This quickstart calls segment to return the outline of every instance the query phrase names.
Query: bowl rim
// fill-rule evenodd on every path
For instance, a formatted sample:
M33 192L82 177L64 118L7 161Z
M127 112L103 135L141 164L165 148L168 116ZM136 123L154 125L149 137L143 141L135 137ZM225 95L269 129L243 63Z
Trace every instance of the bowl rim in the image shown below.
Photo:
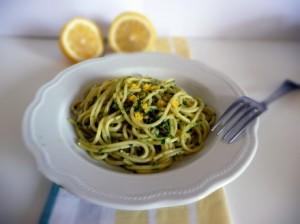
M64 187L69 191L74 194L89 201L109 207L126 210L140 210L186 204L196 201L203 198L222 187L231 182L243 173L253 159L257 150L257 146L258 142L257 137L257 132L259 123L259 119L249 129L251 139L247 151L247 155L242 154L235 161L235 163L220 172L209 178L203 183L193 184L195 187L194 191L178 192L178 198L174 199L173 194L168 194L168 191L163 192L159 195L149 194L140 198L137 196L129 196L121 202L117 200L110 200L108 194L106 199L101 201L96 199L89 194L82 194L86 191L93 191L89 188L77 178L68 176L68 178L63 174L47 163L48 157L39 150L30 134L30 129L29 129L32 113L34 109L43 99L43 93L49 88L59 81L65 74L93 63L104 63L108 62L112 59L117 61L118 57L120 61L123 57L131 57L135 58L146 57L160 57L161 60L173 58L175 60L185 61L187 63L196 64L200 66L217 76L224 81L230 86L240 95L245 95L245 91L240 88L231 78L218 71L215 70L196 60L185 59L179 56L167 54L155 53L133 53L128 55L120 54L114 54L99 58L91 59L71 66L61 71L51 80L42 85L36 93L34 98L26 109L23 117L22 126L22 137L27 149L33 154L39 170L49 179ZM70 181L78 187L69 187L73 184L68 184Z

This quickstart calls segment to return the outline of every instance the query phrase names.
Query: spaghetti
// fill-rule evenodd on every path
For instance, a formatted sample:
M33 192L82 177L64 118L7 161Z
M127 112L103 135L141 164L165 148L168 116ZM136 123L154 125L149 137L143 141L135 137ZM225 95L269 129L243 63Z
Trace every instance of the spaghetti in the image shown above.
M88 153L90 157L96 160L102 160L111 165L118 166L137 173L150 173L162 170L170 166L175 161L184 156L200 151L202 148L211 128L215 121L216 115L213 109L205 104L201 98L194 98L176 85L174 80L170 79L162 81L148 77L138 76L128 76L109 80L95 84L89 88L83 98L73 104L71 108L72 117L71 122L74 126L78 137L77 141L78 145Z

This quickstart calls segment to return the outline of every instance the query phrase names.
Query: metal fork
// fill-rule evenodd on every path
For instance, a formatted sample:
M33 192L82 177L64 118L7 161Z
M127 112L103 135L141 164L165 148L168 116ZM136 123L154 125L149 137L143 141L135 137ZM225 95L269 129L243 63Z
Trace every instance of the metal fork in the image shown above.
M216 131L218 135L222 135L222 139L227 143L230 144L236 141L242 134L245 130L248 125L258 117L262 113L267 110L267 106L272 102L282 96L292 91L300 89L300 85L290 80L285 80L267 99L261 102L258 102L246 96L243 96L229 106L227 110L225 111L211 130L212 132Z

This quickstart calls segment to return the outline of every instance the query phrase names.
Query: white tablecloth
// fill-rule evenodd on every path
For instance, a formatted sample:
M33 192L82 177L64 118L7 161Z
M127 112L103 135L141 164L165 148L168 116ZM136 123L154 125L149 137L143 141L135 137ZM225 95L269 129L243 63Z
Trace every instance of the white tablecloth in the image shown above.
M69 64L60 53L55 40L46 40L2 37L0 42L0 144L0 223L36 223L40 214L51 184L38 172L33 158L23 145L21 138L21 121L25 108L41 85L50 79ZM233 223L298 223L300 219L300 180L299 176L300 164L300 92L295 92L281 99L270 106L270 110L262 116L259 131L259 140L258 153L250 166L237 180L225 187ZM292 42L258 42L206 41L198 39L189 39L193 57L228 75L233 79L253 97L260 100L269 94L283 79L288 78L300 82L300 43Z

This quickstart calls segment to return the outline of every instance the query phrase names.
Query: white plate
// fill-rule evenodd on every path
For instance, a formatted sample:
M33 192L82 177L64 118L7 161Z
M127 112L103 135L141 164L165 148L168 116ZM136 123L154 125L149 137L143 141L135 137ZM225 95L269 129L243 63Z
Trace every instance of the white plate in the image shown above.
M103 58L89 60L70 67L58 74L54 79L43 86L38 92L35 98L26 111L23 122L23 135L25 143L35 157L40 171L51 180L61 185L71 192L94 203L121 209L137 210L179 205L193 202L202 198L233 180L244 171L254 156L257 143L257 122L247 129L245 136L236 143L229 145L224 143L212 133L209 137L206 146L202 152L184 159L165 171L156 174L140 175L128 173L120 169L112 169L105 164L92 161L75 143L76 137L68 120L70 116L69 109L72 102L80 93L83 87L95 80L99 81L117 76L129 74L139 74L148 75L162 79L175 78L177 84L187 90L191 95L203 97L205 101L216 109L219 116L229 104L243 94L242 90L229 78L212 70L199 62L183 59L177 56L149 53L143 54L117 55L107 56Z

